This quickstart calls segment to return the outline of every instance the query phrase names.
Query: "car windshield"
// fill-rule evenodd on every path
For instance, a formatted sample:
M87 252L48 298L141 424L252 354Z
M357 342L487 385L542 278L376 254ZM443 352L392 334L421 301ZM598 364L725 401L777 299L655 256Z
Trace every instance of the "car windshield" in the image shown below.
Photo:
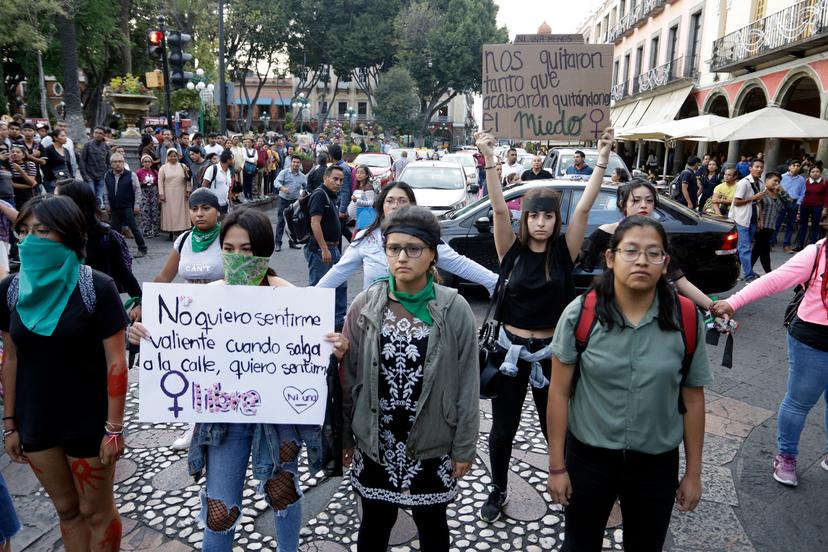
M466 155L448 154L443 156L442 161L450 162L458 164L467 168L475 168L476 164L472 155Z
M558 165L558 175L563 176L566 174L566 170L574 164L574 153L561 153ZM608 167L605 172L606 178L609 178L617 167L627 170L623 162L617 154L611 154L608 163ZM586 164L594 168L597 161L597 153L586 153L585 160Z
M411 188L418 189L461 189L465 187L465 177L459 169L446 167L416 167L408 165L398 180L406 182Z
M386 155L374 154L359 154L354 160L354 164L359 165L366 165L372 167L381 167L383 168L391 166L391 158Z

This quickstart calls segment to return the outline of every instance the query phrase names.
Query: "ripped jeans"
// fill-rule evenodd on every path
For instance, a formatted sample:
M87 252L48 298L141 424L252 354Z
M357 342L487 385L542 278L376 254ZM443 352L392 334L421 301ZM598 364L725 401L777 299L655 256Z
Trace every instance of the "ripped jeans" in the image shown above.
M232 548L235 529L242 516L242 496L256 424L227 424L227 430L220 444L206 447L206 493L202 491L202 508L200 519L205 528L203 550L211 552L229 552ZM298 460L301 443L286 443L283 447L278 462L282 468L269 480L261 484L261 490L273 511L276 525L278 550L282 552L294 552L298 550L301 521L301 491L297 477Z

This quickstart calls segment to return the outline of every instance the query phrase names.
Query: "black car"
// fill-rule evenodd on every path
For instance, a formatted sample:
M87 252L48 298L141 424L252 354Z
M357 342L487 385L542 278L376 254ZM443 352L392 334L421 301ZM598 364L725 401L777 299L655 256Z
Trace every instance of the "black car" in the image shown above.
M734 222L700 215L664 196L659 196L659 207L651 216L663 225L670 238L670 252L689 280L705 293L722 293L734 287L741 272L736 249L737 235ZM446 213L440 222L442 239L459 253L470 258L493 271L498 272L498 260L492 235L492 212L489 198L485 197L463 208ZM517 233L521 198L527 191L537 187L549 187L561 192L562 233L566 231L570 212L583 193L586 183L577 181L542 180L508 187L503 192L513 214L513 227ZM618 221L620 217L616 204L616 186L604 185L590 212L586 234L587 238L598 226ZM587 289L593 277L600 273L601 268L589 273L576 265L574 276L576 289L581 292ZM440 273L447 285L457 286L461 282L452 274Z

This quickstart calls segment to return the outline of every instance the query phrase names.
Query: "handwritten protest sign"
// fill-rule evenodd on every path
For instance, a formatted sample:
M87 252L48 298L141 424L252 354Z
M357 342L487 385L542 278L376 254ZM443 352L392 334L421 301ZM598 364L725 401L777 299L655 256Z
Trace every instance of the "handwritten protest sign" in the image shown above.
M334 289L145 283L143 299L143 322L152 336L152 340L142 340L140 355L140 386L139 419L150 422L194 422L319 424L323 422L327 392L326 377L332 345L323 339L334 328Z
M552 140L597 140L609 123L609 113L613 47L608 45L565 43L550 43L544 44L520 43L500 45L485 45L483 49L483 74L482 89L483 111L482 129L499 138Z

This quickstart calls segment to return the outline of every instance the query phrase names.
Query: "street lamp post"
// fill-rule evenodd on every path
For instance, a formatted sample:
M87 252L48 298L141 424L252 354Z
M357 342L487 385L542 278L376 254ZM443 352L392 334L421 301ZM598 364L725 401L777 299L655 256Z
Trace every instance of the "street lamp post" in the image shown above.
M214 83L206 83L204 77L204 71L201 67L196 70L196 75L191 81L187 82L186 87L189 90L197 90L199 98L199 132L204 134L204 111L205 95L210 98L212 98L214 91Z
M261 114L260 119L262 121L263 125L263 129L266 134L269 129L269 124L271 120L271 115L267 112L265 112Z
M309 102L304 93L300 92L293 103L292 102L292 107L298 111L298 115L300 127L299 133L303 133L303 128L304 120L305 116L308 111L307 107Z

